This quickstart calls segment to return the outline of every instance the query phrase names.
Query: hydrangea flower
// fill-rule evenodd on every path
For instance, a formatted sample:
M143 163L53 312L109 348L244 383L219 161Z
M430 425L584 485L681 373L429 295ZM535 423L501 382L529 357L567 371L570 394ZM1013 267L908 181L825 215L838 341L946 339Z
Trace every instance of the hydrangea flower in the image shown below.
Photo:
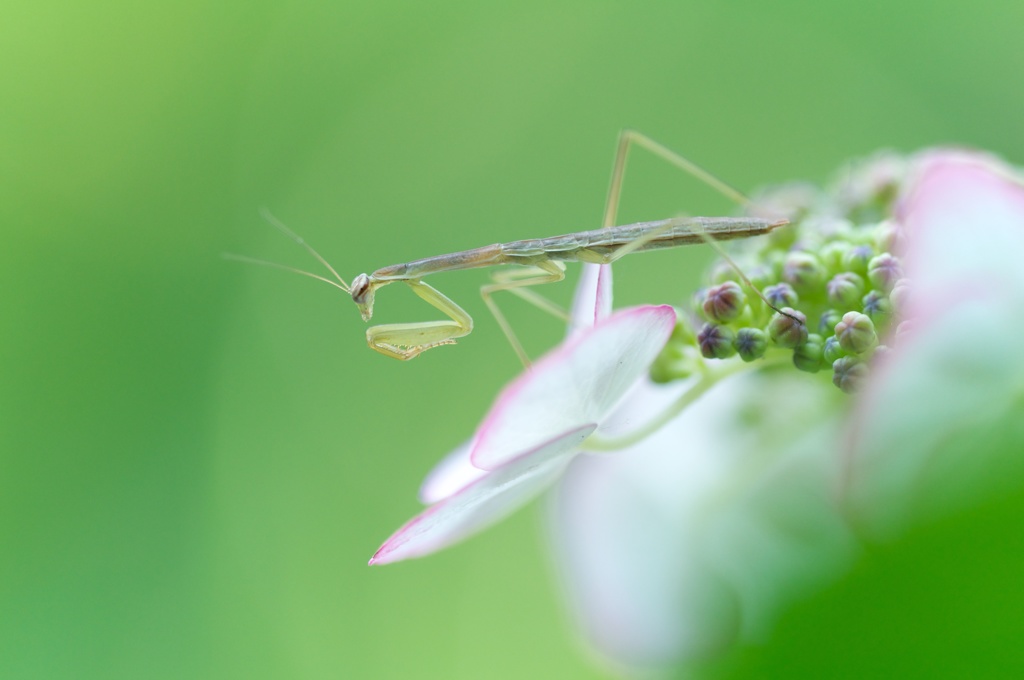
M710 657L738 643L762 642L786 607L841 577L867 538L890 539L919 521L947 512L1024 478L1019 414L1024 406L1024 355L1015 348L1024 328L1024 187L1014 169L987 155L959 151L933 151L907 157L879 155L829 193L802 184L767 195L757 206L790 216L797 226L735 256L767 299L751 294L728 268L716 267L689 314L666 307L642 307L611 314L610 268L587 265L577 293L569 339L504 390L473 439L442 462L425 483L420 497L432 505L389 538L370 562L380 563L428 554L500 519L559 480L551 506L551 544L571 609L584 635L602 658L630 669L658 669Z
M784 608L839 578L857 556L861 539L890 540L914 524L951 511L995 490L1022 486L1024 438L1019 416L1024 406L1024 357L1014 346L1024 327L1024 187L1011 168L991 157L963 152L926 152L897 165L885 157L886 173L903 168L895 191L891 180L879 185L880 194L863 189L860 204L817 207L818 219L834 224L846 216L870 215L872 244L852 245L825 267L855 271L871 251L896 245L909 295L901 291L900 314L913 329L898 336L891 324L880 337L893 348L864 341L844 350L836 339L833 380L854 398L840 397L818 378L779 371L741 376L726 381L643 444L618 456L580 458L572 463L559 486L552 512L552 545L572 608L591 646L605 659L630 668L662 668L711 657L735 644L763 642ZM830 314L827 290L801 293L801 309L838 325L846 314ZM864 174L874 182L877 174L870 166ZM830 233L849 234L845 223ZM1001 446L990 432L1003 433Z
M588 439L595 442L615 431L613 412L661 350L676 323L676 313L670 306L644 306L610 314L610 267L590 266L573 308L574 332L564 344L535 363L501 393L472 440L452 453L428 477L421 490L421 500L433 504L393 534L372 557L370 564L381 564L431 553L449 545L499 520L543 491L554 482Z

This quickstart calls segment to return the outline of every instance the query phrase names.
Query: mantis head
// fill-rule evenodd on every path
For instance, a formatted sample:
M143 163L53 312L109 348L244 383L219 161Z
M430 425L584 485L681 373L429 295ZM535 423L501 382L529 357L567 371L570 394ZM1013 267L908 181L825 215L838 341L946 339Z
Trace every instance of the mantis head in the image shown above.
M376 285L367 274L363 273L354 278L350 289L352 298L359 309L362 319L367 322L372 316L373 308L374 296Z

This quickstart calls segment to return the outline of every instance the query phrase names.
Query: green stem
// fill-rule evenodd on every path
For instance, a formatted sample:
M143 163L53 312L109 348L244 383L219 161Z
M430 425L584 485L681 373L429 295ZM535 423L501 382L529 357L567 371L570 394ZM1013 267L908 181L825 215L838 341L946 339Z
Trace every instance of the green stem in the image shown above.
M655 432L672 420L721 380L736 374L751 370L758 370L781 363L792 354L788 352L753 364L747 364L740 361L722 362L718 370L705 369L695 384L659 414L640 427L623 436L611 439L603 439L593 435L583 442L581 449L588 452L612 452L636 444Z

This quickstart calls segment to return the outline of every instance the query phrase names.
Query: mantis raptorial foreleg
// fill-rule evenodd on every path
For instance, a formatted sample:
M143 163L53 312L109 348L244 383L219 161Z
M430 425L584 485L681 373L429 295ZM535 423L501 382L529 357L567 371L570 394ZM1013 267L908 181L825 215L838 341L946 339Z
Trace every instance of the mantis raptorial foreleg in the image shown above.
M472 318L458 305L435 288L419 280L412 279L404 281L418 296L448 316L451 320L395 324L385 324L369 327L366 332L366 339L371 348L386 355L403 360L409 360L427 350L438 346L455 343L455 339L469 334L473 328Z
M561 262L550 260L525 269L499 273L492 277L493 283L481 287L479 292L525 368L530 366L529 358L507 320L493 299L492 294L499 291L507 291L514 294L548 312L563 319L568 319L568 314L552 302L532 291L524 290L528 287L564 280L566 267Z

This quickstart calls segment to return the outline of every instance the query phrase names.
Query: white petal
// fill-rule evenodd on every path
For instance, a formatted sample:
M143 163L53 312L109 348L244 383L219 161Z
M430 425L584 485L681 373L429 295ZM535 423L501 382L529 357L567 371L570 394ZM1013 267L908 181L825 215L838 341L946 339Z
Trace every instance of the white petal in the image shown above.
M911 311L916 329L870 381L851 431L848 492L863 524L879 535L894 535L912 521L944 514L1019 477L1017 462L1021 441L1010 452L989 444L979 445L987 435L1019 420L1019 405L1024 394L1024 356L1019 349L1024 333L1024 269L1019 265L1024 251L1024 187L1007 179L1008 169L987 158L963 153L933 155L924 161L902 212L909 231L907 262L917 302Z
M530 500L553 483L576 452L576 447L595 430L592 425L564 433L479 479L456 493L433 505L411 520L391 536L371 558L369 564L383 564L433 553L465 538L500 520Z
M900 219L907 233L907 246L904 258L908 275L922 294L946 292L954 285L1000 284L1010 278L1024 283L1024 268L1019 266L1024 252L1024 186L1010 177L1013 169L988 156L963 152L933 152L922 156L915 169L899 208Z
M612 278L611 265L583 264L580 280L577 285L571 310L569 332L570 336L574 334L592 327L599 321L609 316L612 309Z
M612 440L627 436L636 431L646 428L654 419L658 418L691 388L696 380L679 380L666 384L655 384L646 376L636 382L617 406L599 425L596 435L603 439Z
M853 542L827 492L835 469L828 442L838 428L835 389L797 377L743 375L718 385L677 419L640 444L610 456L580 456L574 460L558 488L553 507L553 545L569 600L590 642L606 657L631 667L656 668L720 648L736 640L757 641L786 602L801 591L837 573L849 560Z
M444 499L485 475L488 472L473 466L470 460L470 450L471 440L465 442L450 453L437 464L428 474L420 488L418 496L421 502L428 505Z
M504 389L476 434L471 457L472 463L479 468L493 469L564 432L585 426L599 424L648 368L668 339L675 322L675 311L669 306L648 306L619 311L585 332L581 332L541 359Z

